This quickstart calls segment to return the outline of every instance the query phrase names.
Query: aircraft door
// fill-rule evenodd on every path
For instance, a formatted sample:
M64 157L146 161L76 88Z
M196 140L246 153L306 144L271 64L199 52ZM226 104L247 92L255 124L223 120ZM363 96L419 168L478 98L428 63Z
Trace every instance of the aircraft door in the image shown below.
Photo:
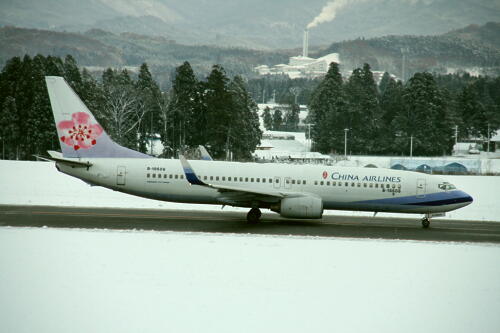
M126 167L124 166L118 166L117 169L117 185L125 185L126 181Z
M281 177L276 176L274 177L273 186L275 188L280 188L281 186Z
M425 197L426 187L426 180L424 179L417 179L417 181L416 194L417 198L423 198Z
M291 189L291 178L289 177L285 177L284 180L284 188L287 189Z

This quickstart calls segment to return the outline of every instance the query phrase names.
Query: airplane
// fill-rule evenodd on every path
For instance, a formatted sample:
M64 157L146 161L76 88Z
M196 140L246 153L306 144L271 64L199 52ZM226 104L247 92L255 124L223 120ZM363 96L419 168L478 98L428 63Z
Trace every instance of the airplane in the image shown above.
M141 197L172 202L223 205L250 208L246 218L249 223L257 223L261 216L261 209L269 209L284 218L301 219L321 219L325 210L344 210L377 212L411 213L423 214L422 227L429 228L431 218L468 205L473 201L472 197L439 177L415 172L387 169L344 167L317 165L295 165L271 163L244 163L212 160L207 151L202 151L203 160L188 160L181 155L179 159L159 159L122 146L112 140L78 96L62 77L46 76L46 83L62 152L49 151L49 160L54 161L58 170L95 186L99 186Z

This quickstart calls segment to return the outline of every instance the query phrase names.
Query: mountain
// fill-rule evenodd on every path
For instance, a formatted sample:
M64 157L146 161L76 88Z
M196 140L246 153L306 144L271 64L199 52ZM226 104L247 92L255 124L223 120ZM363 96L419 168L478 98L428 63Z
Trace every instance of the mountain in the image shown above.
M26 0L20 1L6 0L0 2L0 26L5 25L63 31L82 32L92 29L101 29L116 33L129 32L146 35L158 35L174 40L181 44L215 44L221 46L238 46L267 49L301 47L302 30L319 14L328 0L252 0L140 0ZM345 0L346 5L339 9L335 20L318 25L310 31L310 41L313 46L350 39L379 37L387 35L436 35L471 24L481 25L500 18L500 0Z
M203 76L209 72L214 64L221 64L225 69L228 75L233 76L239 74L250 74L254 67L263 63L276 64L286 62L289 55L283 52L276 52L229 47L194 45L183 45L162 36L147 36L134 33L123 33L117 34L97 29L93 29L83 33L58 32L46 30L9 27L0 28L0 67L4 65L7 60L15 56L22 57L26 54L32 56L39 54L63 57L70 53L80 65L98 71L106 67L138 67L144 62L148 63L157 80L163 85L170 85L172 74L175 68L188 60L197 74Z
M374 70L388 71L399 76L402 72L402 50L407 50L406 56L407 60L406 64L407 70L406 78L410 77L414 72L427 71L442 73L453 72L459 70L463 70L479 74L500 75L500 23L491 22L484 25L471 25L465 28L456 30L437 36L414 36L410 35L394 36L387 36L368 39L361 38L354 40L334 43L313 55L317 57L334 52L339 53L342 64L345 69L350 69L361 66L365 63L369 63Z
M124 58L121 50L115 47L78 33L71 33L32 29L26 29L11 27L0 28L0 64L4 64L10 58L16 56L22 57L26 54L32 56L38 54L59 56L63 57L69 53L82 65L105 66L118 66L126 64L126 59Z

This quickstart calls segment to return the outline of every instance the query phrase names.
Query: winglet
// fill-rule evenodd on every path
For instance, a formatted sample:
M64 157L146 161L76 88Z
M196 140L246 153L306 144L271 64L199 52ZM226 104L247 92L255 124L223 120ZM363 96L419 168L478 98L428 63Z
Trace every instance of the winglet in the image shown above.
M198 148L201 154L201 156L202 160L211 161L213 161L213 159L206 149L203 145L199 145Z
M208 186L208 185L201 181L196 175L194 171L189 163L185 158L183 155L179 155L179 158L185 174L186 178L191 185L197 185Z

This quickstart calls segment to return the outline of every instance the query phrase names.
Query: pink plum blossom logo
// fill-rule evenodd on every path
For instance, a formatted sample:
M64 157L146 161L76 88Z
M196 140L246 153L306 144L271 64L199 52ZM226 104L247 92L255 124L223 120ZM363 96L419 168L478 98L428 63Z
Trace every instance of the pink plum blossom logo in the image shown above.
M91 123L89 115L83 112L77 112L72 114L72 119L59 122L57 126L62 133L60 140L75 150L84 149L89 149L97 143L96 139L102 134L103 130L99 124L95 123Z
M328 172L326 171L324 171L322 175L325 180L328 176Z

